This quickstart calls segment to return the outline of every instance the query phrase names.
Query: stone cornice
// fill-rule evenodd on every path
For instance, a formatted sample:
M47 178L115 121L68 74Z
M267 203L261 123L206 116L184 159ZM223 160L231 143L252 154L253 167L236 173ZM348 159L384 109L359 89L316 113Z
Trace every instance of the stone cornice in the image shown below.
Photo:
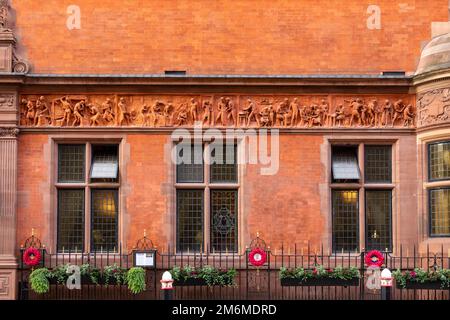
M143 88L149 87L188 87L192 86L203 87L227 87L292 88L296 90L304 88L310 91L320 88L325 88L339 91L348 89L369 90L373 92L386 88L392 92L409 92L412 81L412 77L392 76L364 75L249 75L202 75L168 76L159 74L147 75L74 75L52 74L24 74L0 73L0 84L20 86L24 90L45 87L63 86L67 88L74 87L85 87L92 88L98 86L111 86L116 87L131 86Z

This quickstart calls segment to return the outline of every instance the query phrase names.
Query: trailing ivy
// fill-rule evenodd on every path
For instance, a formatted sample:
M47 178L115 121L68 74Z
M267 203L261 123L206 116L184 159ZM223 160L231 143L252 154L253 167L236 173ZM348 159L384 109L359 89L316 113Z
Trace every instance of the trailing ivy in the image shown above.
M32 271L29 277L29 282L31 283L31 287L33 291L39 294L43 294L48 292L49 290L49 283L48 279L50 274L49 270L46 268L39 268Z
M145 271L143 268L139 267L134 267L127 271L127 281L129 290L134 294L136 294L140 293L144 291L146 287L145 275Z

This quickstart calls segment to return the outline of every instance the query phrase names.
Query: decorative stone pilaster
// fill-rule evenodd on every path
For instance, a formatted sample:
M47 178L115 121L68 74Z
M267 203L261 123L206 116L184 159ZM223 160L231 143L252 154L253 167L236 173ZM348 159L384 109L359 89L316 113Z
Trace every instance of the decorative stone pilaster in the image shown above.
M17 262L15 256L16 250L16 213L17 191L17 139L19 131L17 127L18 119L17 94L14 92L0 92L0 299L15 299L17 294L16 285Z
M17 262L15 257L16 235L16 213L17 191L17 137L19 130L15 127L0 127L0 299L16 299L16 276Z

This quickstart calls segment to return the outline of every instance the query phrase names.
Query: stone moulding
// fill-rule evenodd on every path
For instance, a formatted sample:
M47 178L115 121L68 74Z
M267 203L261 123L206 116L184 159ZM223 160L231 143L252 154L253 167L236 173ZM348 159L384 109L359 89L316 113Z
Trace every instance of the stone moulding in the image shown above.
M192 127L199 122L205 127L283 128L288 129L358 128L386 129L393 128L415 128L415 100L413 95L337 95L264 95L230 94L179 95L159 94L136 95L128 94L82 94L56 95L43 94L41 95L22 95L20 99L20 127L48 128L113 127L165 128Z
M18 135L20 131L18 128L14 127L0 127L0 138L16 138Z

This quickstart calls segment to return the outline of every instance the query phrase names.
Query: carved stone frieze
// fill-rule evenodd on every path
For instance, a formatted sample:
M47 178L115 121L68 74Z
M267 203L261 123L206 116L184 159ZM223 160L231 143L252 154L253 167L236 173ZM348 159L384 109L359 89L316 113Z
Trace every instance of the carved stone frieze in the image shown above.
M353 96L325 95L321 96L253 95L136 95L69 94L71 95L23 95L20 100L20 125L32 127L151 127L159 128L168 127L186 127L193 126L195 122L200 122L207 127L268 127L291 128L345 128L354 127L371 128L414 127L416 111L413 97L408 95Z
M450 88L441 88L428 91L420 94L417 98L417 111L418 115L417 120L417 126L422 127L439 124L443 123L450 122Z

